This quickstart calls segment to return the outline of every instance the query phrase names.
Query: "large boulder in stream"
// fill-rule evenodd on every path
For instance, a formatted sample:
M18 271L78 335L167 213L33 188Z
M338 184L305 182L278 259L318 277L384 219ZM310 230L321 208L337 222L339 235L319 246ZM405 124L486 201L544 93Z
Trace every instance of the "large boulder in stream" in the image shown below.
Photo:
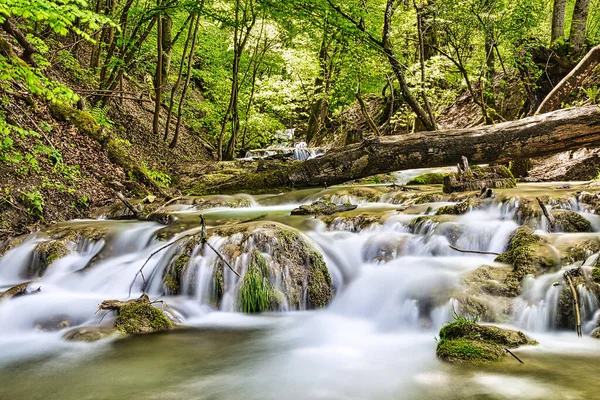
M506 294L510 296L518 296L520 292L522 280L528 275L536 276L546 272L559 265L560 259L559 254L549 245L543 237L534 234L530 228L526 227L520 227L511 234L507 248L504 252L497 257L495 261L498 262L512 265L513 269L504 281Z
M180 248L165 270L163 280L167 293L178 294L185 290L188 293L195 293L199 290L197 286L199 270L198 265L204 260L210 259L214 260L213 264L201 268L212 268L209 296L214 307L220 308L226 295L232 296L237 310L244 312L278 311L284 309L300 310L304 308L313 309L325 307L332 300L333 292L331 277L322 256L309 238L297 230L281 224L272 222L251 222L213 228L207 230L207 239L223 259L216 257L213 249L202 243L201 233L181 241ZM229 268L232 267L240 277L235 276Z
M534 345L538 343L529 339L521 332L501 328L494 326L478 324L472 319L457 316L454 321L443 326L440 331L436 349L436 356L444 361L453 362L485 363L499 360L507 353L507 349L513 349L525 345Z

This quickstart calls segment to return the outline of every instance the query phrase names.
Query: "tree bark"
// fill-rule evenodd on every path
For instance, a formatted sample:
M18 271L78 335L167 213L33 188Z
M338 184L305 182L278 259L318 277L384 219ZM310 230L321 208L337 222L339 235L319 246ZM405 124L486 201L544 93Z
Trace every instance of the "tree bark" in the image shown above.
M153 120L153 133L158 136L160 133L160 128L159 124L160 120L160 112L162 100L163 86L163 26L161 13L156 16L157 20L157 62L155 76L155 106ZM157 0L157 8L161 7L162 0Z
M575 52L579 52L585 41L586 35L586 29L588 14L589 12L590 0L577 0L575 4L571 26L570 37L570 44L574 47Z
M600 62L600 44L590 50L586 55L568 75L560 81L558 85L548 94L539 107L536 112L536 114L540 114L556 110L556 109L560 108L562 101L574 90L579 87L584 80Z
M559 38L564 36L564 24L566 5L566 0L554 0L552 19L551 42L552 44Z
M4 21L2 24L2 29L16 39L19 44L23 49L23 51L20 57L22 59L30 65L34 67L38 66L33 57L36 52L35 46L27 39L25 35L12 21L7 15L3 15Z
M193 36L190 51L188 58L187 67L186 79L182 91L181 96L178 107L178 112L174 136L169 146L171 149L176 147L179 136L182 118L183 106L185 99L186 94L191 80L192 64L197 41L197 36L200 23L200 17L199 14L196 18Z
M409 135L384 136L330 151L326 155L303 162L296 162L264 171L247 173L234 180L209 189L210 192L224 192L289 187L316 187L337 184L364 177L407 169L449 166L456 165L465 155L473 164L507 162L513 159L543 156L587 146L600 146L600 106L587 106L561 110L520 120L475 128L418 133Z

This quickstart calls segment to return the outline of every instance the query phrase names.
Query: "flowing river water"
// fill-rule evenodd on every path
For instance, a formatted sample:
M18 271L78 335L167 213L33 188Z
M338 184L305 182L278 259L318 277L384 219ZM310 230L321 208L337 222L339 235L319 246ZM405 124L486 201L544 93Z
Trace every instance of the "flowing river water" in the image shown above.
M449 248L451 226L455 245L463 249L503 252L511 234L519 225L514 202L495 202L442 223L427 221L415 225L414 220L449 202L436 202L400 208L387 192L377 199L352 196L343 187L248 198L249 208L216 208L199 211L194 206L178 205L171 210L181 219L169 228L154 222L92 220L67 222L61 228L95 227L111 233L106 239L78 241L69 254L54 261L30 289L40 288L41 292L0 302L0 399L517 399L594 399L600 392L600 381L591 376L600 359L600 342L588 336L596 326L598 299L584 287L579 287L584 336L579 339L574 331L560 331L555 325L558 297L555 284L562 276L560 269L535 278L526 278L522 294L508 305L492 299L491 308L504 309L500 325L522 330L540 344L515 350L525 365L508 356L498 363L482 365L447 364L435 358L435 338L444 323L451 320L464 275L482 266L494 264L494 255L460 253ZM162 299L182 327L166 332L86 343L63 340L65 329L40 330L40 321L56 318L69 321L70 327L96 325L112 317L97 312L98 304L107 299L125 299L141 295L141 282L135 274L152 253L165 245L162 230L171 229L167 241L198 228L198 214L204 214L210 227L258 217L300 229L323 255L335 289L334 299L325 309L309 311L282 305L279 312L251 315L237 312L237 288L231 285L218 308L208 300L215 253L195 254L180 296L166 296L161 277L174 252L175 245L154 255L144 268L150 299ZM290 216L290 210L326 195L334 202L360 204L354 212L381 216L379 223L360 228L342 219L328 225L313 216ZM34 234L0 258L0 292L26 280L22 278L32 266L35 249L46 237ZM512 191L516 193L552 193L558 184L525 184ZM558 242L577 238L584 234L544 233L544 221L539 219L538 231L559 248ZM596 227L599 221L567 197L562 206L580 212ZM227 238L210 237L211 244L220 249ZM242 254L234 264L243 270L245 259ZM595 263L595 255L588 254L587 265ZM585 238L597 240L598 233L589 233ZM90 263L100 251L103 257ZM230 272L224 280L236 280Z

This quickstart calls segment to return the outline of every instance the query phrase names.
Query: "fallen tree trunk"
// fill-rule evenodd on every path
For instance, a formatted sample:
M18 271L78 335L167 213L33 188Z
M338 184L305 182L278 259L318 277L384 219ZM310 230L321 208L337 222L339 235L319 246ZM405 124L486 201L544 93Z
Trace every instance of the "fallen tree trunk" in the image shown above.
M586 55L575 67L568 75L563 78L545 98L535 113L540 114L550 112L560 108L562 101L574 90L580 86L585 79L600 63L600 45L591 49Z
M467 129L424 132L399 136L384 136L330 151L323 156L303 162L296 162L242 175L222 184L208 188L208 192L224 192L262 190L270 188L327 186L374 175L408 169L438 167L456 165L465 155L473 164L501 162L507 162L514 159L544 156L568 150L590 146L600 146L600 106L588 106L566 109L500 124Z

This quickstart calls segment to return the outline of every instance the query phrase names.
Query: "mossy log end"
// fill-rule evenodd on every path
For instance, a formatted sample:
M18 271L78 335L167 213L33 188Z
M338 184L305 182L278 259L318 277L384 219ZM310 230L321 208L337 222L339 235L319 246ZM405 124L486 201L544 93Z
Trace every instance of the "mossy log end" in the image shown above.
M373 175L409 169L451 166L461 162L462 156L466 156L472 164L509 162L514 159L537 157L588 146L600 146L600 106L587 106L560 110L519 120L494 125L465 129L424 132L407 135L387 136L379 137L331 151L324 155L304 162L293 162L279 168L266 171L249 172L215 187L206 188L207 192L251 191L259 189L289 187L316 187L337 184Z

